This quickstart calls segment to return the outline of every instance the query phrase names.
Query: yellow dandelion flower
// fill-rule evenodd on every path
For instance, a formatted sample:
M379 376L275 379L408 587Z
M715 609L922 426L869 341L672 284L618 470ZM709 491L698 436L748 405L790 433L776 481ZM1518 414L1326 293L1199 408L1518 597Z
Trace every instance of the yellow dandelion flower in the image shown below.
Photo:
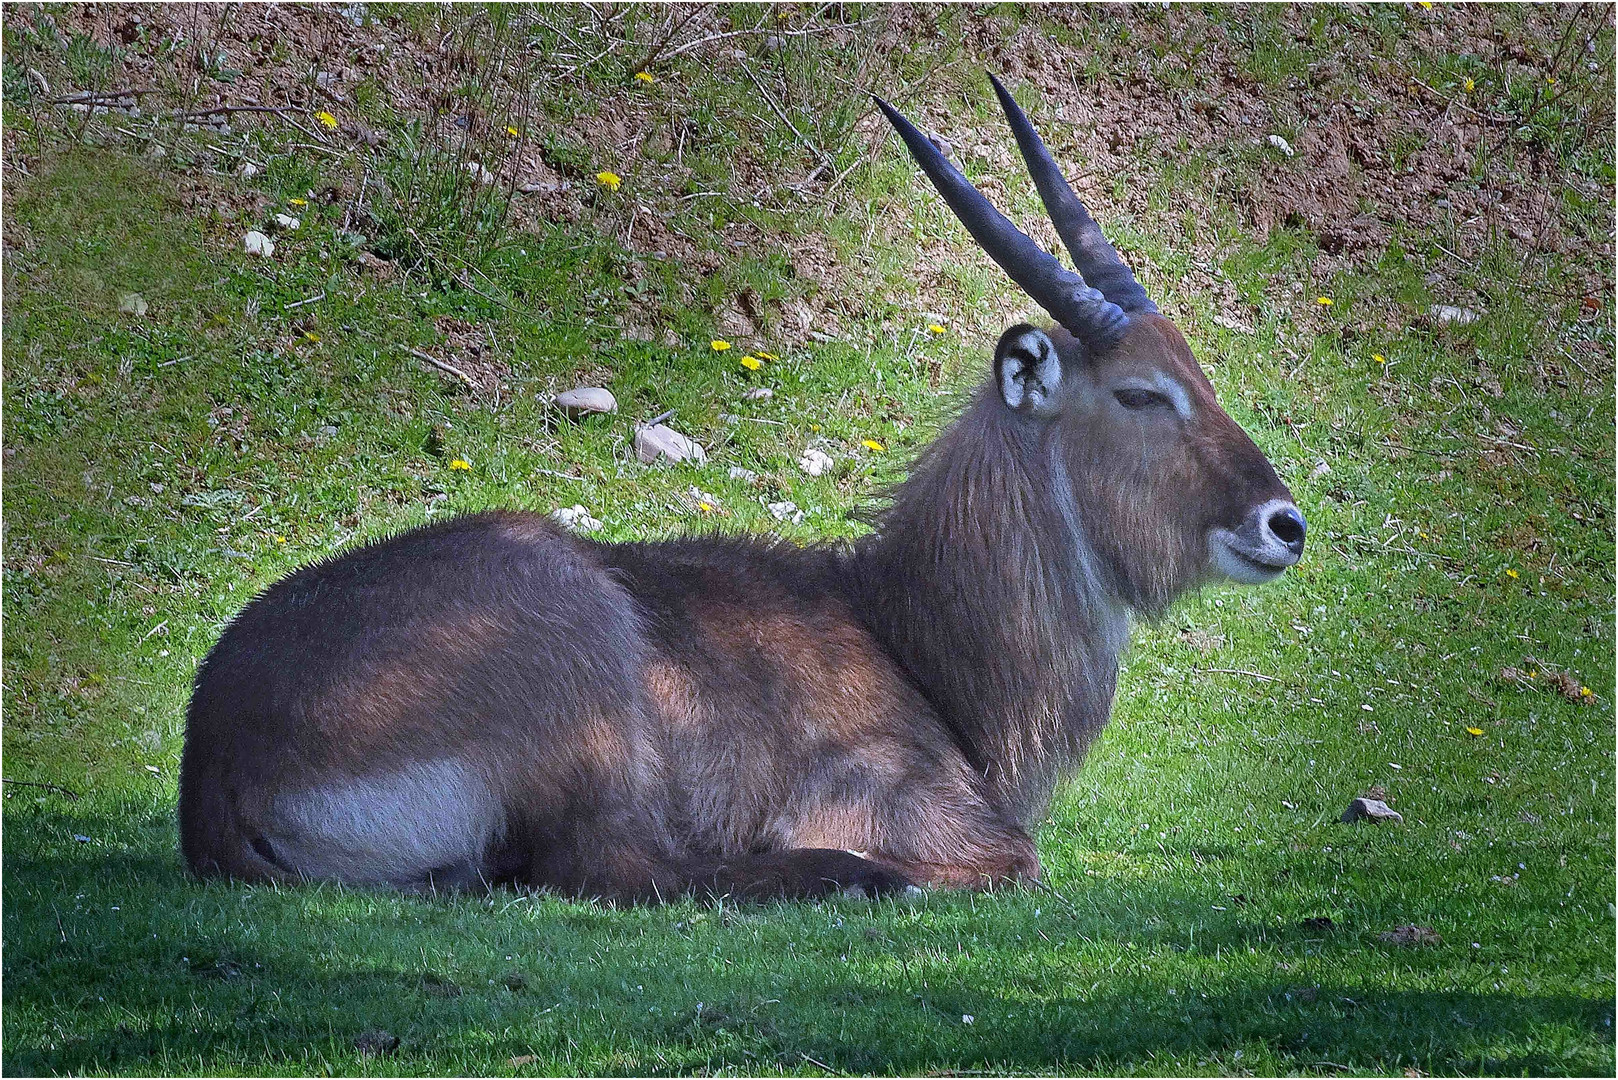
M1464 730L1470 735L1474 737L1481 737L1484 733L1483 729L1476 727L1468 727Z
M318 343L322 341L321 337L318 333L311 331L305 331L303 336L309 341L313 343Z
M1325 296L1317 296L1317 304L1324 307L1328 307L1333 306L1334 302L1332 298Z
M818 433L822 431L821 425L817 424L811 424L810 428L812 432Z
M275 543L280 544L285 544L287 541L285 535L276 535L274 538Z
M516 138L520 137L520 132L513 126L508 125L505 129L506 133L512 138Z
M886 449L884 445L876 440L868 439L863 439L862 445L871 450L880 452Z
M1428 0L1418 0L1419 6L1426 10L1431 10L1433 7L1433 3Z
M1594 696L1594 692L1587 686L1581 686L1579 690L1579 695L1584 698L1589 698Z
M1556 77L1547 75L1547 85L1555 85L1557 81Z
M1527 676L1532 679L1537 678L1538 674L1537 670L1531 670L1527 672Z
M778 361L779 357L775 354L763 351L755 350L754 355L761 359L773 361Z
M717 352L723 352L728 351L732 347L729 342L721 339L715 339L710 342L711 350Z
M338 126L338 120L334 115L327 111L323 110L315 114L315 119L325 128L329 130L335 130Z
M308 205L306 199L298 198L289 198L287 201L290 206L297 207L303 207Z
M1517 580L1520 576L1517 570L1508 568L1505 572L1507 577L1513 580Z
M941 335L946 332L944 327L936 323L929 324L927 328L929 332L935 335Z
M1467 77L1464 82L1463 87L1464 91L1469 93L1475 90L1475 83L1472 77Z
M763 362L753 355L745 355L740 360L740 365L750 371L756 371L760 369Z
M781 9L776 12L776 16L777 20L782 22L787 21L790 17L791 13L789 9Z
M603 171L596 174L595 178L599 186L608 191L614 192L618 190L622 182L622 177L610 171Z
M1373 361L1381 365L1385 365L1387 362L1386 357L1381 354L1373 354Z
M646 71L639 71L634 75L635 80L647 84L655 83L655 77L650 73Z
M712 505L705 501L700 501L698 504L698 509L704 513L714 513L715 509Z
M451 471L464 470L470 470L472 466L469 461L461 458L456 458L450 462L449 467Z

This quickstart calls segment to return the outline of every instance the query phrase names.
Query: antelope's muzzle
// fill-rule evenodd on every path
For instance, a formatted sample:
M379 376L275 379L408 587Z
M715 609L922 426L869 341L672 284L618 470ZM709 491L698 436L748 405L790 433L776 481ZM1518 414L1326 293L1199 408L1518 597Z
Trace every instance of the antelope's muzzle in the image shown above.
M1307 527L1306 519L1291 501L1277 499L1268 501L1254 508L1236 530L1217 527L1210 532L1208 541L1210 563L1218 571L1234 581L1255 584L1271 581L1300 560L1303 551Z

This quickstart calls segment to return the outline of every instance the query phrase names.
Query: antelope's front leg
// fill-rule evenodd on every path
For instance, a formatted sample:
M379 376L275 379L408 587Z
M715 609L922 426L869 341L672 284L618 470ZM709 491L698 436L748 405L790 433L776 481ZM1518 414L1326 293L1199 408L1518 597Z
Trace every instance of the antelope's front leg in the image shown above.
M1020 841L977 852L970 858L947 861L931 861L897 858L882 852L872 853L871 857L897 869L905 875L930 887L953 889L984 890L1022 882L1027 883L1038 882L1042 877L1042 869L1032 840L1022 834Z

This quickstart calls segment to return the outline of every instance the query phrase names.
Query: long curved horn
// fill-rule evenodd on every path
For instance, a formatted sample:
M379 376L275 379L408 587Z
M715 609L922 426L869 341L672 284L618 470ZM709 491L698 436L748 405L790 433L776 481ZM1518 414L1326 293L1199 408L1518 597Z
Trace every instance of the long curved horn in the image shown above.
M1087 285L1083 277L1063 267L1060 262L1020 231L941 155L937 148L899 112L881 98L872 96L904 141L914 159L983 250L1036 302L1076 337L1094 345L1111 344L1128 328L1129 316L1101 292Z
M1126 312L1156 312L1157 308L1065 179L1044 143L1011 95L996 77L990 73L989 78L999 98L1027 166L1051 220L1083 277Z

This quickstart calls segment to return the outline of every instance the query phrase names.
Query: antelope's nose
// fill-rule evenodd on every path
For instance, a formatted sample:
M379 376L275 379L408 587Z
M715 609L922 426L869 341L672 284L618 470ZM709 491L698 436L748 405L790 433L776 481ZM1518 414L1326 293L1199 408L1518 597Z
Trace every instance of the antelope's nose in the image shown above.
M1295 556L1301 556L1304 546L1307 529L1306 520L1296 506L1288 504L1273 510L1266 519L1265 524L1268 532Z

